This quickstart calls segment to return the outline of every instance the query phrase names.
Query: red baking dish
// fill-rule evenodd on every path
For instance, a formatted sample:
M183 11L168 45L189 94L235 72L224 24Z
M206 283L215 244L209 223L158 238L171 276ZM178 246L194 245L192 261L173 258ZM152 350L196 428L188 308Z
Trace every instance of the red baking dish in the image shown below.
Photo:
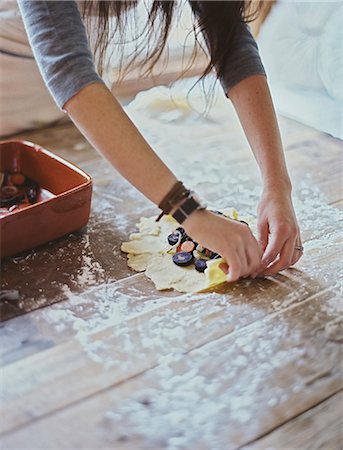
M79 229L86 225L89 219L92 190L92 181L90 176L72 164L31 142L10 140L0 142L0 172L14 173L19 172L37 182L44 192L48 191L51 195L44 195L38 198L38 202L21 209L16 209L0 218L0 247L1 257L12 256L35 247Z

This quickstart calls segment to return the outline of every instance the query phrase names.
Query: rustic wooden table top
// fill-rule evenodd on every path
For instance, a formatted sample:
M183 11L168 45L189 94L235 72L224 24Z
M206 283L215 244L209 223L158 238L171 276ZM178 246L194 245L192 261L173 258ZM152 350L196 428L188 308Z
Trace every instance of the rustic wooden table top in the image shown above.
M342 448L341 422L342 398L341 346L343 339L339 274L342 256L338 220L342 199L341 178L342 142L293 121L280 117L280 125L289 167L294 185L294 200L301 226L305 250L302 260L295 268L265 279L243 281L208 294L184 295L173 292L158 292L144 274L136 274L127 267L125 255L120 252L120 245L134 229L140 216L156 214L157 210L114 171L91 147L70 123L16 136L42 145L80 166L94 178L94 188L91 218L87 228L20 256L2 261L2 289L15 289L20 294L17 300L1 300L2 409L1 440L3 448L48 449L234 449L321 449L334 450ZM258 170L233 111L228 106L226 122L217 115L195 120L194 112L177 103L164 114L153 103L144 108L135 106L128 110L149 141L180 177L218 207L234 206L239 210L255 214L260 188Z

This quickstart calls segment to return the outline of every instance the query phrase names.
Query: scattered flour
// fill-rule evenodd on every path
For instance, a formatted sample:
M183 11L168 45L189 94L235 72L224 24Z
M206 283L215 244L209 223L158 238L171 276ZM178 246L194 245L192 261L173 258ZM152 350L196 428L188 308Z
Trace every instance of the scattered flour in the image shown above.
M116 374L118 370L133 370L137 364L146 363L145 368L151 367L151 361L143 361L152 355L157 366L140 377L140 385L129 379L133 387L127 398L117 398L118 392L113 388L113 406L106 408L101 419L101 433L109 439L115 431L123 442L138 436L148 449L182 450L186 448L201 448L202 443L213 450L223 450L222 435L239 443L243 426L249 439L268 420L271 424L279 412L291 410L295 395L305 402L323 379L316 377L326 367L329 373L334 372L340 356L342 302L339 296L323 301L319 308L311 308L312 300L306 306L310 313L305 322L300 311L277 316L279 320L266 317L296 303L305 288L300 285L268 305L263 302L268 285L261 284L253 302L248 302L236 286L229 294L165 297L153 291L146 293L132 287L124 292L120 283L97 286L104 281L104 271L91 253L90 236L97 233L96 223L91 223L88 232L84 237L80 270L75 279L75 284L82 288L82 295L77 294L67 285L61 286L67 300L27 315L36 334L48 335L56 342L75 337L91 360ZM260 191L257 177L255 188L247 188L246 162L230 171L230 160L243 157L247 146L239 137L231 150L225 147L237 126L232 122L227 101L218 100L219 107L205 120L196 121L184 104L180 114L166 115L156 127L160 111L144 107L148 97L143 94L127 108L137 124L165 160L180 178L187 178L190 185L199 191L208 193L209 199L221 208L229 204L235 205L244 214L254 214ZM313 184L310 174L305 174L294 192L294 201L305 243L305 253L298 267L319 286L332 289L338 293L342 285L342 268L329 258L339 250L341 212L328 204L326 197ZM105 198L99 207L96 218L129 234L127 218L121 214L118 221ZM110 328L118 345L93 337L106 328ZM198 152L211 152L216 155L204 166ZM330 256L324 265L318 256L326 253ZM115 360L118 351L127 356L125 360ZM134 201L134 190L128 187L127 194ZM243 280L243 286L252 288L256 285ZM138 321L144 313L149 314L147 321ZM223 194L218 198L218 182ZM120 205L120 193L114 192ZM115 449L115 443L109 440L109 446ZM12 259L20 267L20 259ZM180 144L175 146L175 135ZM205 345L209 338L214 342ZM218 160L224 163L218 168ZM171 306L161 310L162 305ZM183 123L186 117L187 128Z

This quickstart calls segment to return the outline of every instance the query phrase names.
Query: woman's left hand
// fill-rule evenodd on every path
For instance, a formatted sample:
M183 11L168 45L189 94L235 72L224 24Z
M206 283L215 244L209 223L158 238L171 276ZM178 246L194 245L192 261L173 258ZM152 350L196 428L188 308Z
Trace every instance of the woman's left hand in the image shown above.
M303 253L299 228L292 203L291 195L288 191L284 192L273 189L268 189L263 191L258 207L258 238L263 254L262 261L258 271L253 274L252 277L273 275L295 264L301 257Z

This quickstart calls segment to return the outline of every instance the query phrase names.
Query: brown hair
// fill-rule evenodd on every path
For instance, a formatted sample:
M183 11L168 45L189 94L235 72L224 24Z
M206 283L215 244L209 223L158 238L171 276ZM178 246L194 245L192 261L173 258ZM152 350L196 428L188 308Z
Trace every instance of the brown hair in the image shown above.
M201 47L198 37L200 32L204 35L209 52L209 62L202 75L201 80L215 67L218 78L224 75L225 63L228 59L239 37L241 25L255 19L260 9L261 2L257 0L233 1L198 1L188 0L193 14L193 31L195 36L196 44ZM105 65L105 57L108 46L115 41L118 35L120 44L125 43L126 29L129 25L129 15L132 14L133 22L137 23L135 15L138 0L114 1L106 1L84 0L83 5L83 18L96 17L97 25L96 39L94 45L95 54L98 61L98 70L101 75ZM145 54L146 73L150 72L164 51L178 1L161 0L152 2L148 15L148 20L143 32L138 33L136 37L143 38L140 45L136 45L135 51L124 64L122 55L120 62L120 69L122 74L132 66L137 60L138 56ZM109 22L112 15L116 18L115 26L110 29ZM197 46L193 52L193 62L197 52Z

